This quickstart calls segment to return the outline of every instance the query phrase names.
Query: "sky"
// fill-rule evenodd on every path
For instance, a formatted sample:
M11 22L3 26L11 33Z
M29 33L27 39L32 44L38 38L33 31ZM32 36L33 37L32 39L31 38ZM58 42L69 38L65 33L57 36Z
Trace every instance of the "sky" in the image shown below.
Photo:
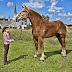
M61 20L62 21L66 24L72 24L72 0L0 0L0 18L4 18L2 17L8 18L9 15L11 19L14 17L14 8L16 3L17 14L18 13L22 10L22 5L24 5L24 4L28 7L36 11L42 15L43 13L46 17L47 14L50 18L49 22L50 21Z

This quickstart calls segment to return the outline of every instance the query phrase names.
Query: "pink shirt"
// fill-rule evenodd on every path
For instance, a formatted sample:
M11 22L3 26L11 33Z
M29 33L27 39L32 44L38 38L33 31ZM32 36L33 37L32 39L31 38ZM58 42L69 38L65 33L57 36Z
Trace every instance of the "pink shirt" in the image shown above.
M9 34L6 32L4 32L3 35L4 44L6 44L6 45L11 43L12 42L9 37Z

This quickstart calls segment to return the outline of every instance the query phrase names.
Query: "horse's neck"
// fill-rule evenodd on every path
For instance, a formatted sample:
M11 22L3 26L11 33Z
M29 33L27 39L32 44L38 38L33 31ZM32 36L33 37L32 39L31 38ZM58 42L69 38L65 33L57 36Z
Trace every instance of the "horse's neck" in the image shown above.
M38 13L30 9L29 12L29 18L31 22L33 27L38 26L40 21L41 21L42 16Z

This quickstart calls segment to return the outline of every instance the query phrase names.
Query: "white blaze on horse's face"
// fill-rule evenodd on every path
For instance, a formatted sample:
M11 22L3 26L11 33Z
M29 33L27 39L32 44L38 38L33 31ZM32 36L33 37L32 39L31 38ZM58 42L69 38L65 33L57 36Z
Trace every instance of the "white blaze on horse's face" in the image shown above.
M27 13L28 15L28 8L26 6L24 7L23 8L19 15L21 18L22 19L27 19L28 17Z

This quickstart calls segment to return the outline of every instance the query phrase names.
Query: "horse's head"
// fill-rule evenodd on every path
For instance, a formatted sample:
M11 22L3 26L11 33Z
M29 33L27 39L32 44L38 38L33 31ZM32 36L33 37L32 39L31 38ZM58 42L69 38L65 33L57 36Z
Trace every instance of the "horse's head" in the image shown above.
M21 20L22 19L27 19L28 17L29 10L25 5L21 7L23 8L22 11L15 17Z

